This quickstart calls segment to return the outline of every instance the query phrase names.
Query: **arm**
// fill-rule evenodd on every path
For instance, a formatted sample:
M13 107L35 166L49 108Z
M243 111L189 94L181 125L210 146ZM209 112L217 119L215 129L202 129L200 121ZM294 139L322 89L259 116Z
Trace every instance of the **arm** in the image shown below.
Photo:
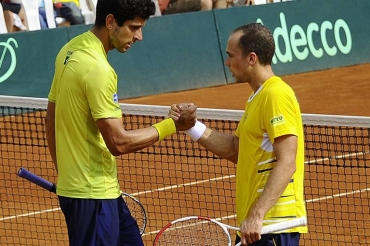
M106 144L112 155L117 156L122 154L129 153L142 149L151 145L158 141L159 137L158 131L153 127L144 128L130 131L126 131L123 127L122 119L116 119L113 118L109 119L100 119L96 122L99 129L103 137Z
M181 120L176 122L168 118L150 127L128 131L124 130L122 119L112 118L104 119L100 119L96 121L98 127L110 152L115 156L133 152L150 146L156 142L178 131L186 130L194 126L196 119L196 105L191 105L181 112Z
M234 135L220 132L206 128L205 132L201 136L198 141L198 143L216 155L220 157L228 160L236 164L238 159L238 154L239 138Z
M238 157L239 139L237 136L230 134L215 131L208 128L201 122L197 121L195 124L195 126L185 132L195 141L198 141L198 143L216 155L220 157L228 160L234 162L232 163L237 163ZM182 111L187 107L182 107L176 104L172 104L168 116L172 118L176 122L182 121Z
M51 155L56 171L58 172L57 160L56 155L55 133L55 103L49 101L47 107L47 113L45 119L45 123L46 135L49 151Z
M285 135L275 139L273 146L277 161L276 165L272 171L263 192L258 200L254 205L248 216L241 225L242 243L249 244L260 239L260 234L262 227L262 222L265 215L280 197L286 188L295 172L296 168L297 137L293 135Z

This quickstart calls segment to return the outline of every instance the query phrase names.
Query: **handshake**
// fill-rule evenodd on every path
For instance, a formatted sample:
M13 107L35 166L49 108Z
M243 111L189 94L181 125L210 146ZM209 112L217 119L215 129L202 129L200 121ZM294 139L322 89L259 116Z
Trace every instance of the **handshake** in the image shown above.
M191 103L182 103L180 104L175 104L171 105L170 109L166 118L160 122L153 125L157 130L159 135L158 141L160 141L169 136L179 131L184 131L188 135L196 142L203 134L206 130L206 126L204 124L197 120L196 109L197 111L197 106Z
M196 113L197 106L191 103L183 103L181 104L172 104L168 114L168 118L170 118L174 121L177 131L185 131L185 133L191 137L194 141L198 141L206 130L207 129L206 125L197 120Z
M180 104L175 104L171 105L171 106L166 119L160 122L153 125L157 130L159 135L158 141L160 141L169 136L179 131L185 131L185 133L191 137L194 141L198 141L206 130L206 125L197 120L197 116L196 114L197 106L191 103L182 103Z
M197 106L192 103L183 103L179 104L172 104L168 114L168 118L172 118L175 124L177 132L178 131L184 131L188 130L193 127L196 123L197 121L196 112Z

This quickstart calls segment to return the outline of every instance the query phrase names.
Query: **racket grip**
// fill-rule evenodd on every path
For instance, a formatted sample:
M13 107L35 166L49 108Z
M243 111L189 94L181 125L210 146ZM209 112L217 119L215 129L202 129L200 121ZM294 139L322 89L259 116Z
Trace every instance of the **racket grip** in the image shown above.
M33 173L22 167L18 170L18 176L24 178L37 185L51 192L56 193L56 185L40 177Z
M275 232L280 231L286 230L294 227L303 226L307 225L307 218L305 217L302 217L298 218L290 220L283 222L278 223L269 225L262 228L262 230L261 234L266 234Z
M298 218L286 221L285 222L281 222L274 224L269 225L262 228L262 230L261 234L267 234L280 231L286 230L294 227L301 226L306 226L307 224L307 218L305 217L300 217L302 218ZM237 246L241 246L241 242L235 245Z

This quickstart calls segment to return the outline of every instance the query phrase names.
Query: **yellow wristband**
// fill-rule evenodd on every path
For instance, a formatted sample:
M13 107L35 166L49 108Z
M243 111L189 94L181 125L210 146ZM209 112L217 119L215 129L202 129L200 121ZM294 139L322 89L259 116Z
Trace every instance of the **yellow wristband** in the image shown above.
M158 132L159 136L159 141L160 141L169 136L175 133L176 133L176 127L174 122L172 118L168 118L151 126L155 127Z

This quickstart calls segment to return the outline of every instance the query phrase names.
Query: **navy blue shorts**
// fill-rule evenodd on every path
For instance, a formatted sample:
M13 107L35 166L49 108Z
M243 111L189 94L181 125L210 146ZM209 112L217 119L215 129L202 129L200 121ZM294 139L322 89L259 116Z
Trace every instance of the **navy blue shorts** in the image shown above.
M68 230L70 246L127 246L143 246L143 242L136 221L131 215L126 204L121 196L116 199L108 199L104 200L96 199L84 199L70 198L59 196L59 201L61 209L64 214Z
M251 244L248 244L248 246L299 246L300 234L301 233L284 233L280 234L269 234L261 235L261 240ZM235 245L240 242L240 238L237 234L235 242Z

